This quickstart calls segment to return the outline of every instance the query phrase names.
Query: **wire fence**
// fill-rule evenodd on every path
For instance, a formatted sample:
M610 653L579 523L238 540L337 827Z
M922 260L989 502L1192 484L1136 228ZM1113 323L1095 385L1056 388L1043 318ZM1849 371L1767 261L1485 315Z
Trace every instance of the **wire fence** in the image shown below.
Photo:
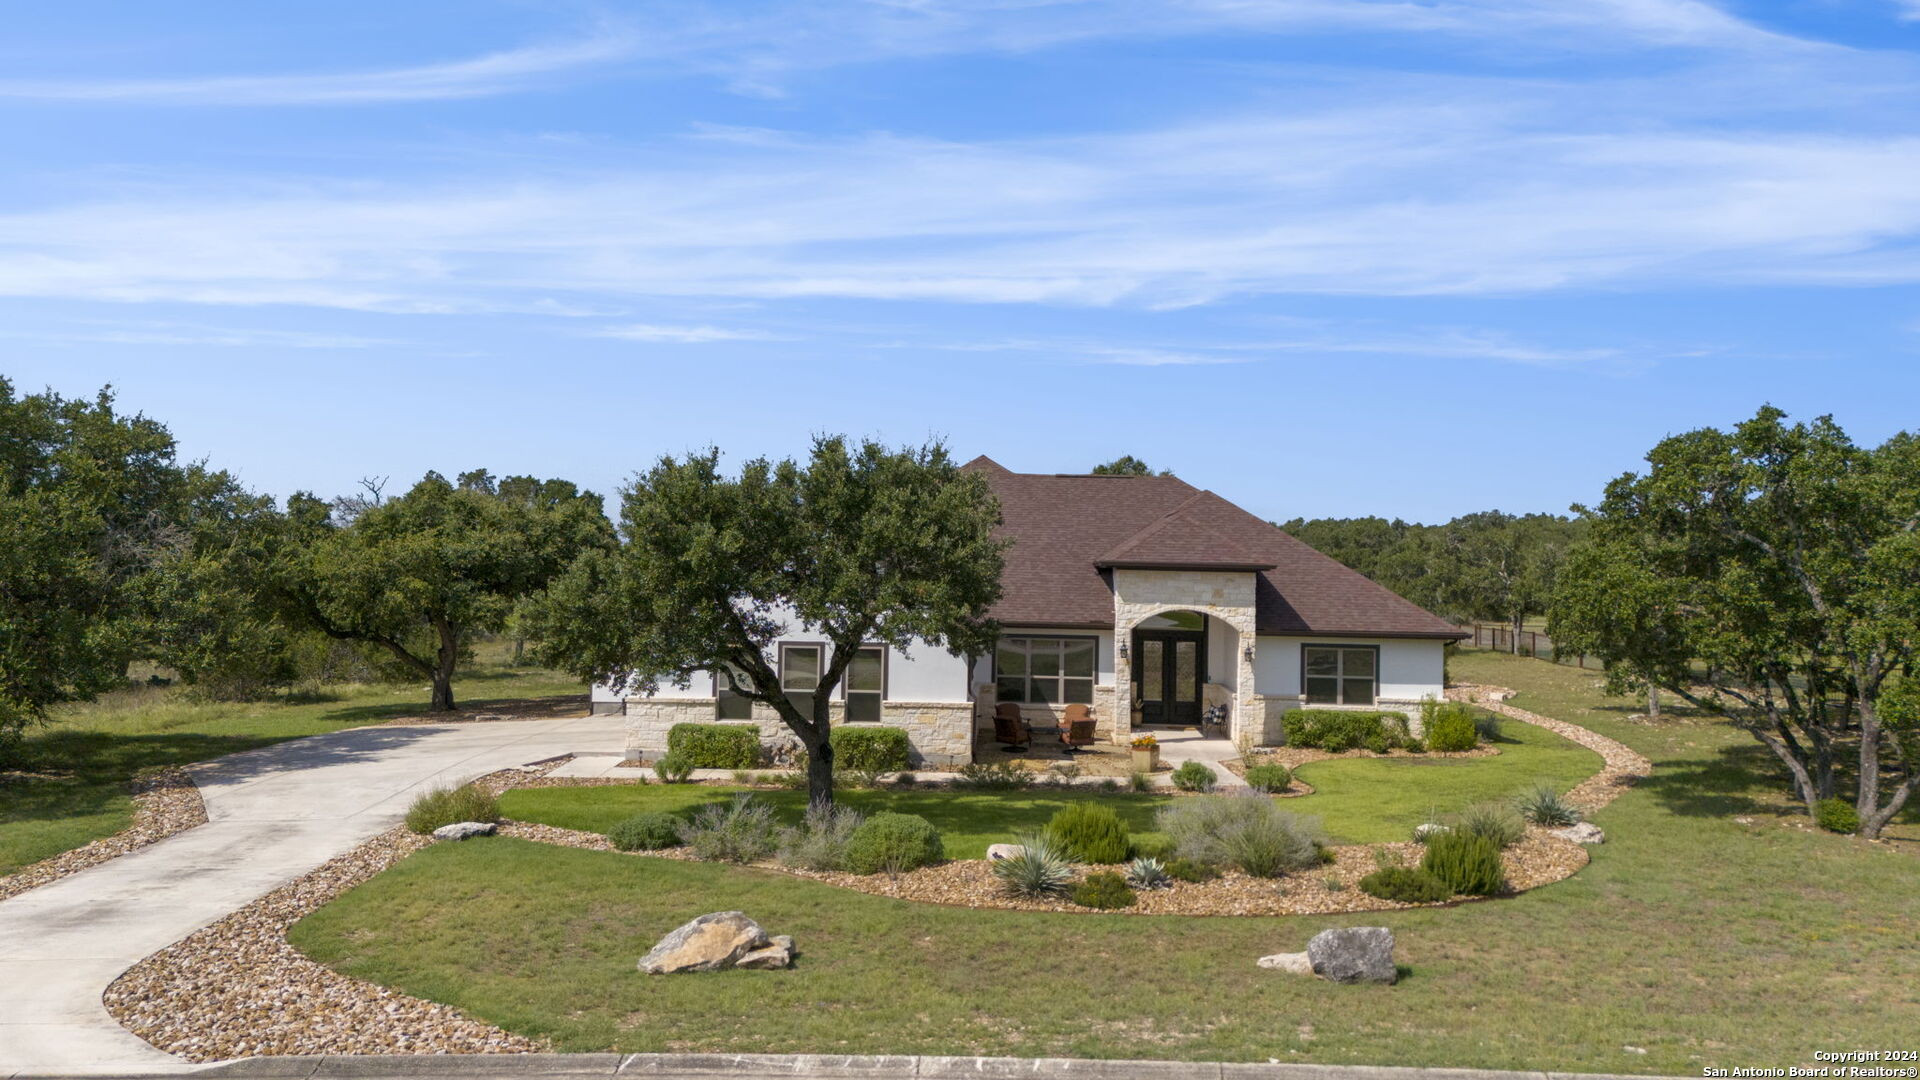
M1476 622L1462 628L1471 630L1473 647L1518 654L1584 668L1599 668L1604 665L1580 653L1561 653L1546 634L1529 630L1514 631L1511 626L1496 623Z

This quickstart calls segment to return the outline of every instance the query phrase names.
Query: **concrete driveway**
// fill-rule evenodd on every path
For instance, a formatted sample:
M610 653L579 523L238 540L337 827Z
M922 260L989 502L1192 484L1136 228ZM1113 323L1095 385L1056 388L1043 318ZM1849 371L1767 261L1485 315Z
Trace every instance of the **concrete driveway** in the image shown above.
M356 728L237 754L193 767L210 818L206 824L0 903L0 1076L13 1071L157 1070L186 1064L133 1036L108 1015L100 999L106 987L132 964L394 825L420 790L577 750L604 750L624 744L624 718L609 716L549 720Z

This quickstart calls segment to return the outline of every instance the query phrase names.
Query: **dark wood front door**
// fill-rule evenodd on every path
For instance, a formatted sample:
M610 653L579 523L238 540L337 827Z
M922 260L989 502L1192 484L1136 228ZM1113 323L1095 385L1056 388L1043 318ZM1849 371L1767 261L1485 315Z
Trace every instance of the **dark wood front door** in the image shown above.
M1142 724L1198 726L1202 713L1201 688L1205 666L1205 633L1199 631L1135 630L1132 648L1132 664L1136 697L1141 702Z

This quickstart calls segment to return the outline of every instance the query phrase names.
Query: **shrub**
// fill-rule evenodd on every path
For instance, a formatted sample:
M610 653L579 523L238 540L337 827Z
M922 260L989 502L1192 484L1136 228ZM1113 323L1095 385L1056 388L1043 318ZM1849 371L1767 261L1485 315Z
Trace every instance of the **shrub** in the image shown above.
M1022 854L992 862L991 869L1003 892L1016 898L1039 899L1057 896L1066 891L1072 883L1073 864L1071 858L1045 833L1019 836L1016 840L1022 848Z
M654 763L653 770L663 783L684 783L689 779L694 766L684 755L670 752Z
M1519 812L1524 819L1534 824L1547 827L1564 827L1574 825L1581 820L1580 811L1570 803L1550 784L1541 784L1518 798L1517 805Z
M1508 807L1499 803L1484 803L1472 806L1458 815L1452 831L1457 834L1484 836L1501 848L1510 847L1525 836L1525 823Z
M676 846L681 843L679 831L682 820L665 812L645 812L618 822L607 831L606 835L615 848L621 851L654 850Z
M1171 878L1164 864L1158 858L1143 856L1132 859L1127 865L1124 875L1127 883L1134 888L1151 890L1165 888L1171 884Z
M493 822L500 816L496 798L469 784L456 787L442 787L424 793L416 798L410 806L405 819L408 830L418 834L429 834L442 826L463 822Z
M747 769L758 765L761 756L758 727L745 724L696 723L676 723L669 729L667 743L668 757L681 756L695 768Z
M1287 766L1276 764L1260 764L1247 767L1245 774L1246 783L1255 790L1264 793L1277 793L1285 790L1291 785L1292 775Z
M1127 861L1130 849L1130 841L1127 827L1112 809L1102 804L1090 801L1076 801L1069 804L1054 814L1046 830L1068 854L1079 863L1113 864Z
M1157 827L1168 836L1176 855L1215 865L1232 865L1255 877L1268 877L1320 863L1316 823L1286 812L1267 797L1252 795L1212 796L1174 802L1158 811Z
M1050 782L1063 786L1071 786L1080 776L1082 772L1081 766L1072 762L1051 764L1048 769Z
M1020 790L1031 786L1034 781L1032 773L1009 762L970 763L959 768L955 786L977 790L992 791Z
M1499 844L1489 837L1455 832L1433 836L1428 842L1421 867L1439 879L1452 893L1470 895L1492 895L1505 891L1506 885Z
M1449 899L1453 894L1445 882L1426 869L1411 867L1388 867L1370 873L1359 881L1359 888L1371 896L1391 901L1416 904L1435 903Z
M848 853L853 835L865 821L863 815L848 807L836 806L823 810L811 807L799 826L781 830L779 846L781 862L788 866L819 871L836 871L848 869Z
M905 728L878 725L838 726L831 731L830 740L836 769L859 770L877 773L896 772L909 767L909 742Z
M1136 900L1136 895L1125 879L1119 874L1110 871L1091 874L1072 888L1069 897L1073 903L1083 907L1107 910L1132 906Z
M848 868L856 873L867 874L882 872L896 874L938 862L945 854L939 833L928 821L916 815L882 812L871 817L852 832L846 852Z
M1288 746L1317 748L1337 753L1362 748L1381 753L1405 743L1405 716L1397 712L1319 709L1291 710L1282 716L1286 742Z
M1099 791L1106 793L1117 793L1120 789L1120 784L1116 779L1110 777L1099 780L1097 786Z
M777 848L775 819L769 806L746 793L738 793L727 803L705 805L696 810L692 818L679 824L679 836L696 857L704 860L749 863L765 858Z
M1213 790L1218 780L1211 769L1201 762L1189 760L1173 771L1172 782L1179 790L1191 792L1207 792Z
M1129 786L1132 791L1140 793L1150 792L1154 786L1151 773L1144 771L1135 771L1129 774Z
M1860 821L1856 808L1842 798L1831 797L1819 801L1815 807L1815 822L1820 828L1837 833L1849 834L1857 832L1860 826Z
M918 778L913 772L907 771L901 771L894 779L894 784L899 787L906 788L910 788L915 787L918 783Z
M1482 742L1491 743L1499 740L1501 736L1501 719L1498 715L1478 710L1473 710L1473 720L1478 737Z
M1175 858L1165 864L1166 873L1170 878L1189 883L1200 883L1217 879L1220 875L1219 871L1211 865L1189 858Z
M1433 752L1460 752L1473 750L1478 744L1479 738L1472 709L1460 702L1442 704L1434 709L1431 718L1426 720L1425 741L1427 749Z

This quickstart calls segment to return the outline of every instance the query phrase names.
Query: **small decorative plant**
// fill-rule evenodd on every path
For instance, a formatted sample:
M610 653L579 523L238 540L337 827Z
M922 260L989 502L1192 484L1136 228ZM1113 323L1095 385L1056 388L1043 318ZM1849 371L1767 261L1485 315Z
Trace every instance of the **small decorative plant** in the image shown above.
M1135 736L1130 743L1133 750L1156 750L1159 744L1156 736L1150 733Z
M1136 894L1121 875L1108 871L1091 874L1071 889L1070 898L1074 904L1084 907L1107 910L1132 906L1136 900Z
M1218 780L1210 768L1198 761L1187 761L1174 771L1172 777L1174 785L1182 791L1195 792L1207 792L1213 790Z
M1246 768L1245 780L1254 790L1264 793L1277 793L1285 790L1290 786L1292 778L1291 772L1286 766L1277 764L1257 764Z
M1488 836L1454 832L1433 837L1428 843L1421 868L1437 878L1454 893L1469 895L1494 895L1507 890L1499 843Z
M1102 803L1089 800L1071 802L1053 816L1045 830L1075 861L1096 864L1112 864L1126 861L1131 847L1128 828L1113 809Z
M1372 896L1391 901L1415 904L1437 903L1448 899L1453 895L1447 884L1425 869L1415 867L1396 866L1374 871L1360 880L1358 888Z
M1566 800L1551 784L1543 784L1518 798L1517 806L1523 818L1534 824L1547 827L1563 827L1575 825L1581 820L1580 811Z
M605 834L616 849L622 851L655 850L678 846L681 842L679 831L682 820L668 813L655 811L642 813L616 823Z
M1857 832L1860 826L1860 820L1856 808L1842 798L1833 797L1818 801L1815 808L1815 821L1819 827L1831 832L1847 834Z
M1013 898L1042 899L1055 897L1067 891L1072 884L1073 864L1066 852L1048 834L1041 833L1016 837L1022 853L992 862L991 870L1002 891Z
M1125 873L1126 882L1134 888L1148 890L1165 888L1171 885L1172 879L1163 863L1157 858L1143 856L1131 860L1127 865Z

